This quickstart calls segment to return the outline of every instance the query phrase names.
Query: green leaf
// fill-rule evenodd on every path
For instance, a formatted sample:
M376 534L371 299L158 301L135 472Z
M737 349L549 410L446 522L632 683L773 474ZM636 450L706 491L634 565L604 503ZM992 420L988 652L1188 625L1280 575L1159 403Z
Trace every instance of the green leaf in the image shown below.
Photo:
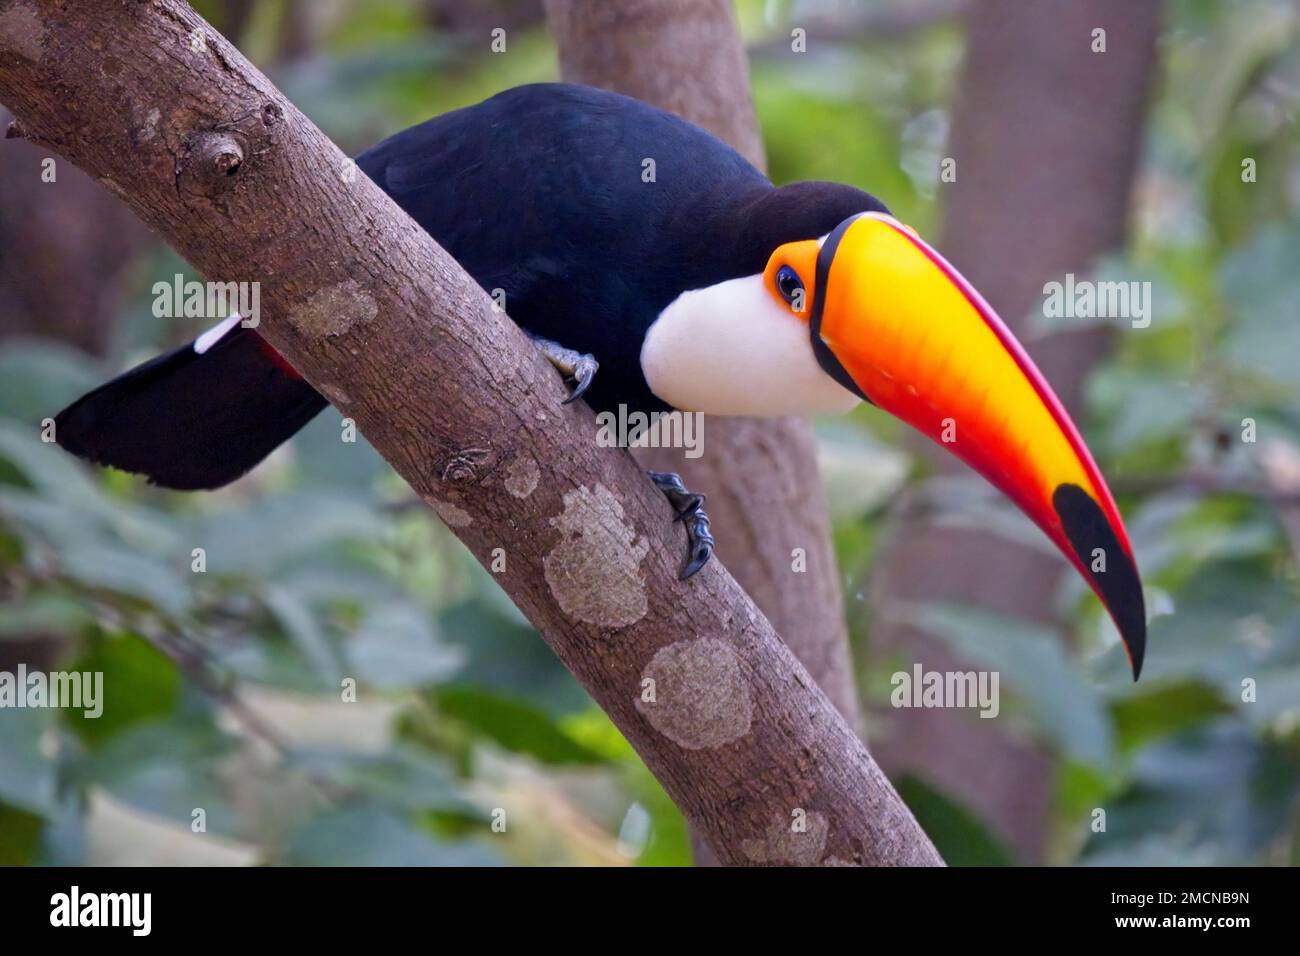
M899 794L949 866L1011 866L1016 862L1009 849L993 836L975 815L919 778L910 774L902 777L895 783Z
M439 643L425 612L409 604L393 604L376 609L365 618L360 629L347 643L346 648L353 674L365 683L382 688L397 689L422 686L446 680L462 666L465 656L460 648Z
M1060 635L1051 629L957 605L918 604L907 617L916 626L943 639L962 659L981 667L999 672L1026 706L1035 726L1070 758L1097 766L1108 765L1113 753L1113 734L1110 719L1098 692L1078 675L1064 651Z
M517 616L500 615L481 601L460 603L443 614L438 622L442 639L462 650L466 661L455 680L458 684L482 688L499 696L523 699L552 716L584 711L593 706L591 698L531 626L518 623Z
M35 425L45 418L51 418L66 405L97 386L105 377L100 365L78 350L56 342L41 340L15 340L5 343L0 352L0 416Z
M105 506L98 485L91 480L78 462L58 445L41 441L39 428L0 420L0 456L25 478L29 486L38 490L45 496L83 510L96 510Z
M1184 731L1233 710L1213 689L1197 681L1187 680L1176 683L1153 686L1147 693L1137 693L1114 702L1112 710L1118 742L1121 750L1130 751L1156 740Z
M406 816L380 805L364 802L359 805L348 807L316 817L294 835L278 863L294 866L491 866L500 864L500 857L481 844L469 841L440 842L427 833L413 826Z
M358 431L355 442L341 441L342 432L341 415L336 409L328 408L294 438L293 445L298 471L303 482L315 486L329 486L346 489L351 493L369 486L379 476L389 471L389 466Z
M483 690L467 687L445 687L436 692L437 709L442 715L457 719L483 733L508 750L529 755L547 764L591 764L604 762L601 755L587 748L568 735L544 712L528 704L495 695Z
M313 557L329 547L348 541L368 541L374 537L376 529L384 527L384 519L353 494L315 493L286 493L269 495L239 509L223 509L195 520L185 539L205 548L209 573L233 575L264 580L285 565Z
M208 833L234 836L240 829L239 818L228 794L228 763L236 742L219 730L207 713L197 712L173 718L134 723L101 746L73 768L70 778L85 791L97 786L131 809L190 826L194 809L203 809Z
M856 520L877 509L897 493L907 476L911 462L906 454L881 442L869 433L846 422L819 425L816 433L818 462L826 487L831 516L834 521Z
M1296 800L1300 795L1300 766L1278 745L1256 740L1239 722L1223 718L1144 749L1135 762L1132 785L1119 797L1107 802L1106 833L1090 833L1084 861L1114 866L1150 860L1153 848L1181 850L1182 864L1199 863L1243 866L1292 830Z
M183 681L174 663L141 636L125 633L102 636L96 640L90 652L75 662L70 669L87 674L102 674L102 714L98 717L85 716L84 710L72 710L65 712L71 727L84 741L98 746L132 726L173 713L179 700Z
M43 822L41 816L0 802L0 866L9 867L26 866L31 864L39 846Z
M150 606L174 618L184 615L191 596L188 583L176 569L152 557L116 546L87 541L80 545L62 549L59 558L61 576L92 590L112 593Z
M1238 319L1231 327L1224 355L1246 373L1286 385L1293 394L1300 394L1300 310L1300 296L1295 295L1295 267L1300 258L1300 224L1272 225L1263 228L1249 245L1235 253L1224 262L1220 275L1221 296Z
M314 748L296 748L287 755L287 766L301 771L316 780L327 780L332 788L342 788L355 797L364 797L404 810L449 812L463 817L482 818L484 814L464 797L453 774L443 761L412 749L399 747L385 754L364 754L341 750Z
M48 590L40 590L26 596L21 602L0 604L0 640L7 638L29 639L35 636L52 636L71 637L82 634L96 619L83 605L68 595Z
M342 676L338 652L320 625L312 608L295 593L285 588L273 586L266 588L263 599L267 607L277 619L287 636L309 664L322 686L337 687Z
M44 816L53 812L56 806L56 763L42 748L42 740L55 733L56 712L49 709L2 707L0 711L0 801L17 809Z
M1089 378L1086 389L1089 403L1107 421L1106 446L1114 453L1127 452L1140 446L1169 441L1171 436L1184 436L1193 432L1193 425L1199 413L1209 402L1208 390L1202 382L1188 382L1185 372L1145 367L1137 368L1103 367Z

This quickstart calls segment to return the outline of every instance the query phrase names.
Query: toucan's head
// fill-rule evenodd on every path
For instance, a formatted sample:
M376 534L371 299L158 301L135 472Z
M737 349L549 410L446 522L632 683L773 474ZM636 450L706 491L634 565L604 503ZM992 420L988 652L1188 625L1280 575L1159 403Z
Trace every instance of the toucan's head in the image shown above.
M958 271L910 228L878 208L848 216L827 232L774 245L763 271L685 293L651 327L642 350L642 365L653 392L674 407L718 414L771 415L846 411L863 399L904 421L960 458L1003 492L1054 541L1103 601L1122 635L1136 679L1144 657L1146 622L1140 579L1122 518L1089 451L1056 395L1002 320Z

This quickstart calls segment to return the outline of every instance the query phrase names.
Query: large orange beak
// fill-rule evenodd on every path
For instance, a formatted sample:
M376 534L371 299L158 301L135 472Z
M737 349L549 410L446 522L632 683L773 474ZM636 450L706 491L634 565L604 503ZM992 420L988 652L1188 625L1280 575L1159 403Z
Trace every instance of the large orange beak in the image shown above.
M1091 455L1056 395L1002 320L956 269L911 230L888 215L868 212L842 223L817 250L809 320L813 343L824 368L851 389L946 447L1014 501L1053 541L1084 576L1110 612L1126 647L1136 681L1145 652L1146 619L1140 579L1122 518Z

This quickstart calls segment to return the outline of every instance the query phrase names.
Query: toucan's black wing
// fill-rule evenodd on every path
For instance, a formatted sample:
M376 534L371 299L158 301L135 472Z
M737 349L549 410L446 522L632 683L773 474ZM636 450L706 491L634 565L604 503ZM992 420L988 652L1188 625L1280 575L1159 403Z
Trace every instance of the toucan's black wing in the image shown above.
M645 388L637 361L640 338L659 312L682 292L762 269L769 248L748 257L735 255L739 238L726 230L735 208L771 191L769 180L732 149L706 132L670 114L619 94L573 85L545 84L514 88L477 105L441 116L394 136L359 156L356 162L487 290L504 289L508 314L526 330L596 356L602 368L586 398L596 407L658 405Z

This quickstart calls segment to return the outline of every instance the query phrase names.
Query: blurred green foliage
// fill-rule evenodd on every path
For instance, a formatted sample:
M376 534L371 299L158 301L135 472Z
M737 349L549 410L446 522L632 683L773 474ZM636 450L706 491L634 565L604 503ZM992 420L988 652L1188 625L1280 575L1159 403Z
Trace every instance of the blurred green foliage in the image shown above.
M151 320L147 287L185 266L161 249L140 262L138 296L122 311L111 356L94 361L53 342L11 342L0 351L0 653L39 667L103 671L107 698L102 718L44 710L0 710L0 863L688 863L684 821L625 741L477 565L364 443L346 444L332 409L252 476L219 493L183 497L118 474L92 472L40 439L40 420L116 371L197 331ZM1184 0L1169 5L1161 90L1149 123L1133 242L1100 266L1101 277L1151 280L1157 295L1152 328L1119 333L1116 355L1090 378L1083 430L1121 496L1154 611L1145 679L1133 686L1111 625L1078 580L1065 583L1058 606L1075 639L1063 646L1051 629L950 607L918 606L911 613L975 665L1003 673L1003 719L1059 756L1053 861L1090 863L1296 863L1300 787L1300 503L1294 500L1300 467L1300 171L1300 26L1292 4L1269 0L1230 5ZM854 183L884 197L902 218L931 233L941 212L937 169L962 39L955 23L941 20L885 42L853 36L817 46L797 62L782 54L793 4L743 0L740 18L754 47L753 82L774 180L825 178ZM430 30L418 2L331 3L316 54L276 63L280 3L260 4L243 46L307 113L348 149L515 84L556 78L555 53L540 24L512 32L507 54L489 54L486 37ZM893 663L872 654L867 584L890 499L903 488L942 496L956 516L1032 542L1035 533L975 480L925 477L890 442L898 429L868 411L820 432L864 700L879 704ZM897 785L951 863L1003 864L1011 855L957 794L908 776ZM1242 183L1241 157L1257 160L1258 182ZM1096 807L1107 809L1106 832L1090 829ZM1249 419L1257 441L1240 440Z

